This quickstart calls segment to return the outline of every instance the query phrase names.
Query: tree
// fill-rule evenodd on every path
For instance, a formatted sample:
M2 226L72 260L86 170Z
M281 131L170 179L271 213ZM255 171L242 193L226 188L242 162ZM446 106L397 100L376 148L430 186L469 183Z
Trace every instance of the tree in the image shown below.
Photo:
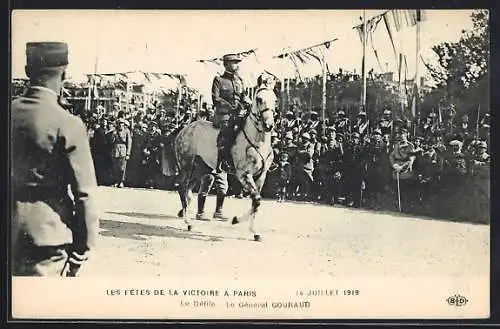
M488 10L475 10L471 16L473 24L473 28L467 31L463 30L460 39L456 42L444 42L434 46L432 49L438 57L438 64L434 66L429 67L432 78L437 82L438 88L444 91L448 102L455 104L458 115L473 112L480 106L482 112L489 111L489 71L490 51L489 47L490 41L489 16Z

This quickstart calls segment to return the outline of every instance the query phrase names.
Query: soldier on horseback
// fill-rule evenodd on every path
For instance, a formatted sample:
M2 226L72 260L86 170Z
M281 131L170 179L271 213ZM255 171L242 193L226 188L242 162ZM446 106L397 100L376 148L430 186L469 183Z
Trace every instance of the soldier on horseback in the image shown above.
M213 81L212 90L212 98L215 109L214 124L220 131L217 140L218 156L216 168L217 173L224 171L230 171L233 166L230 151L236 136L236 127L244 116L247 108L251 103L249 99L245 94L245 89L243 81L238 75L239 64L241 60L239 56L234 54L228 54L223 57L225 72L220 76L216 76Z

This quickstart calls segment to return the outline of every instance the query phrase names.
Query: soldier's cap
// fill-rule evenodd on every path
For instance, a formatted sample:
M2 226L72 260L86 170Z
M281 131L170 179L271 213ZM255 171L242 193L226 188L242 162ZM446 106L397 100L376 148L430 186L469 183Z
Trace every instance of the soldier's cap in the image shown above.
M301 137L304 139L310 140L311 138L311 137L309 133L305 132L306 133L301 134Z
M358 113L358 117L366 117L367 116L366 112L362 111Z
M286 114L286 116L294 116L295 115L293 111L287 111Z
M345 115L345 112L342 110L341 110L337 112L337 115L341 116L339 115Z
M310 116L314 116L313 115L317 116L318 114L318 112L316 111L311 111L310 114Z
M30 42L26 44L26 48L27 64L30 67L56 67L63 66L68 64L68 44L61 42Z
M486 141L479 141L481 142L477 143L477 148L482 148L487 149L487 145Z
M399 130L400 133L407 133L408 131L409 130L405 127L401 127Z
M382 136L382 132L381 130L377 128L378 129L374 129L373 134L374 135L378 135Z
M391 115L392 112L389 110L384 110L383 113L385 115Z
M227 54L223 56L223 62L241 62L241 59L239 55L235 54Z
M458 140L454 139L450 141L449 144L451 146L457 146L461 147L462 146L462 142Z

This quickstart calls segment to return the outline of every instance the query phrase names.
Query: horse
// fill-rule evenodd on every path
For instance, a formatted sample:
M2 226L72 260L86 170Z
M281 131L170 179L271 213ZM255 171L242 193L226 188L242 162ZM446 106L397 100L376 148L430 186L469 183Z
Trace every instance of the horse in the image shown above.
M250 222L249 229L253 233L255 241L261 241L261 236L255 228L254 223L261 201L261 191L265 181L267 173L273 161L273 151L271 145L271 133L275 124L274 119L277 103L277 98L272 88L268 86L257 89L250 109L237 133L231 151L235 170L234 174L241 184L242 188L250 195L252 201L250 210L240 217L234 216L231 223L234 225L247 220ZM188 214L191 197L191 189L197 181L201 182L199 192L208 192L213 184L217 157L217 147L216 142L219 129L213 126L212 122L199 120L191 123L182 129L174 140L174 150L179 178L178 192L182 206L178 216L183 216L188 232L192 230L192 224Z

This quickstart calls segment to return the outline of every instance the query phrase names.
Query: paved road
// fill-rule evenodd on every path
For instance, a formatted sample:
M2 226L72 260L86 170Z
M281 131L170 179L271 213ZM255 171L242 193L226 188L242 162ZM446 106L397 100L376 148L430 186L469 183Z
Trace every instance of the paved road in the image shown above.
M103 213L100 225L101 229L99 249L81 274L88 276L177 276L215 278L227 277L248 278L286 278L310 276L321 278L344 276L376 276L395 275L409 277L432 276L479 277L484 278L489 276L489 226L447 222L438 220L399 216L393 213L381 213L337 207L267 201L263 202L258 224L263 237L263 242L254 242L246 222L232 227L230 223L193 221L194 227L192 232L187 232L183 221L175 217L179 207L178 196L173 191L103 188L99 189L99 203ZM243 213L248 209L250 201L230 198L226 201L225 212L231 216ZM210 198L207 202L207 210L212 213L216 199Z

